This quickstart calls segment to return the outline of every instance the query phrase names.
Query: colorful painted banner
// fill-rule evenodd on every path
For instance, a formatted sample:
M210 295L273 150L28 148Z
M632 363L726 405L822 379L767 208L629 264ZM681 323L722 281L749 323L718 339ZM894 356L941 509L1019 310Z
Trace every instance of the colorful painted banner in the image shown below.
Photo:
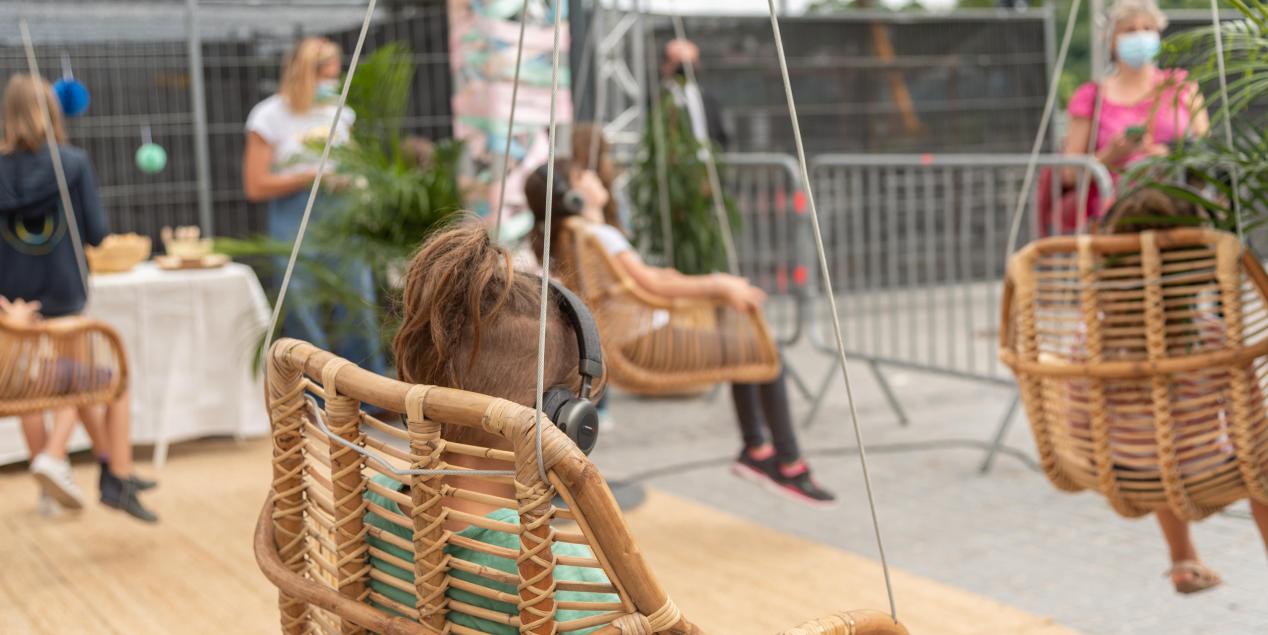
M487 217L500 209L505 221L527 210L522 189L527 175L547 161L554 8L547 0L528 0L527 22L514 131L507 130L513 83L522 0L449 0L451 69L454 79L453 111L455 136L465 141L467 151L468 207ZM565 13L561 31L560 72L555 116L560 123L570 122L572 117L568 68L568 27ZM508 132L512 138L510 166L504 206L497 201L503 156ZM516 233L528 231L522 222L504 226L520 228ZM568 3L560 2L566 12Z

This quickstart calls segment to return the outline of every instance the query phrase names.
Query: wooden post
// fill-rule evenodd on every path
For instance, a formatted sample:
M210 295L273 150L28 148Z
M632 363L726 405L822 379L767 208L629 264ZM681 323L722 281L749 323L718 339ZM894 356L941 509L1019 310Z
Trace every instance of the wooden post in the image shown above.
M362 603L369 594L368 579L369 572L367 534L363 519L366 507L365 499L364 456L332 440L330 444L331 478L335 510L334 533L337 562L338 588L340 595ZM327 424L332 432L350 443L364 447L364 439L360 429L359 401L338 394L336 377L340 369L351 364L345 360L337 358L327 363L322 372ZM359 635L365 631L348 619L342 619L340 628L345 635Z
M268 360L267 383L268 408L272 427L273 453L273 482L272 486L274 535L279 555L288 570L301 575L306 574L308 565L306 559L308 548L304 517L304 487L302 474L304 466L304 405L300 365L292 363L288 356L293 341L281 340L274 344ZM309 632L308 604L279 590L282 633L286 635L298 635Z
M444 528L445 516L442 497L443 477L415 475L411 477L410 490L413 509L412 513L416 604L422 623L440 632L445 632L447 604L448 572L444 550L446 545ZM412 386L406 398L407 425L413 462L412 469L431 469L439 466L443 447L440 423L425 418L424 409L429 386Z

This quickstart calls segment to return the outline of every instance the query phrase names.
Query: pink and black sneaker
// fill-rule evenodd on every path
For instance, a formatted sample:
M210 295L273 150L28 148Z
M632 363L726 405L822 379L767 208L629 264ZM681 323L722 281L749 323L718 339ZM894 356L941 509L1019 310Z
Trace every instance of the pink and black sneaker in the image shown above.
M830 508L835 506L835 496L821 487L811 478L808 467L803 462L799 462L790 469L780 467L774 455L763 459L754 459L748 451L743 451L732 465L731 472L737 476L755 483L772 492L799 502L818 508Z

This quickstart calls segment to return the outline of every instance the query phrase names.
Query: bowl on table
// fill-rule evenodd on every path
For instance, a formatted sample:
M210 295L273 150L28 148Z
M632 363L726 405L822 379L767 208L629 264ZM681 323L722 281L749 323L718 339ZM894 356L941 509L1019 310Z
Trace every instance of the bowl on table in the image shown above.
M106 236L99 246L86 246L85 253L91 273L97 274L122 273L130 271L137 265L150 257L152 247L151 238L133 233L127 234L114 234Z

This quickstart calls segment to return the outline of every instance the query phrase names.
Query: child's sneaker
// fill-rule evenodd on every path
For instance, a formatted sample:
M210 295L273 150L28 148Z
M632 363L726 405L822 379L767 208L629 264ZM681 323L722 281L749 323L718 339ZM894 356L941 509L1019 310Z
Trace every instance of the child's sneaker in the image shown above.
M121 479L107 472L101 480L102 487L100 500L104 505L124 512L140 520L151 523L156 523L158 519L157 515L143 506L137 496L137 489L130 479Z
M44 453L40 453L33 458L30 465L30 471L40 484L42 489L55 499L62 506L69 509L81 509L83 505L83 495L73 479L69 461L65 459L56 459Z
M732 465L731 470L734 475L764 486L778 486L776 479L778 467L777 462L773 455L761 460L754 459L747 450L742 450L739 456Z
M831 508L836 506L836 499L834 495L817 484L810 474L808 467L803 463L791 470L792 476L788 475L789 470L780 468L777 483L784 494L794 499L814 507L823 508Z
M130 482L137 492L143 492L154 488L158 485L157 481L142 478L133 473L126 479ZM100 474L98 483L99 489L104 489L106 480L109 473L108 462L99 460Z

